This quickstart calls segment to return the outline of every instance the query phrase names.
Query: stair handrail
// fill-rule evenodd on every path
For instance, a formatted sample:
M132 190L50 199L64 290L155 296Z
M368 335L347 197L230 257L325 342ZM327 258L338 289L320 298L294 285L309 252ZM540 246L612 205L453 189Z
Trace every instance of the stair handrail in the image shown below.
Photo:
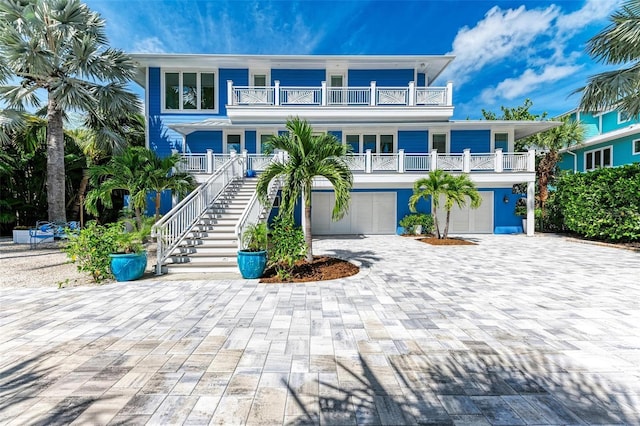
M243 249L242 242L242 236L244 232L249 225L267 221L270 213L273 207L273 203L278 192L282 186L282 178L275 178L270 182L265 205L261 203L258 196L257 191L253 194L235 227L235 233L237 237L238 245L239 250Z
M243 163L244 159L242 156L232 156L214 173L202 184L192 192L153 225L150 236L157 238L157 253L156 274L161 275L162 266L172 252L184 239L210 207L225 191L228 185L238 178L242 178L244 171Z

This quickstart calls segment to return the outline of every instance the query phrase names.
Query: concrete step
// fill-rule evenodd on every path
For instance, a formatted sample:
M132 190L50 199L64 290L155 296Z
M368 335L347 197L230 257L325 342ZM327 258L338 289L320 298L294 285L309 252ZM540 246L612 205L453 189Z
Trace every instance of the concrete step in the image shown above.
M173 251L172 255L177 257L186 255L193 256L200 256L225 257L225 258L237 256L237 252L238 248L237 244L226 244L222 246L210 246L206 245L192 246L180 246Z
M234 228L233 232L223 232L212 230L193 231L186 236L185 241L187 245L194 245L193 240L201 240L206 241L213 240L217 240L236 241L237 239Z
M224 274L226 279L242 279L239 271L237 265L233 266L206 265L202 264L192 265L188 264L168 264L162 269L172 275L185 274L185 276L192 274L209 274L201 279L215 279L214 276L218 274Z
M210 255L200 255L196 253L188 256L170 256L167 260L167 264L203 264L211 266L233 266L238 264L235 251L232 255L224 255L220 256Z

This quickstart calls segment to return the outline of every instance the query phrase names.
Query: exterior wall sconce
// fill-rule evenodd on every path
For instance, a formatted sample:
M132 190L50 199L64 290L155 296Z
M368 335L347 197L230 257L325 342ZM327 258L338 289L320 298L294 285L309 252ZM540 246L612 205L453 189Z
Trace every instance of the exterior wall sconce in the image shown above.
M504 195L503 200L504 203L507 204L508 204L510 200L508 195Z

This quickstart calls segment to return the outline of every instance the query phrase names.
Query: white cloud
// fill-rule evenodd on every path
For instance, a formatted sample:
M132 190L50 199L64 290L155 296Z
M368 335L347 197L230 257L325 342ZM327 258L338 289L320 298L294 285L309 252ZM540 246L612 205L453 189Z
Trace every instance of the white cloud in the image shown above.
M482 91L481 97L484 102L489 104L493 104L497 98L511 100L526 95L546 83L552 83L576 73L582 67L575 65L567 65L561 66L553 65L549 65L540 72L530 69L525 70L519 77L505 79L496 86Z
M132 49L134 53L165 53L166 51L162 42L158 37L148 37L150 38L145 38L138 41L133 44L133 49Z
M542 10L527 10L524 6L514 9L503 10L496 6L490 9L486 14L483 20L479 21L475 27L471 28L465 26L458 31L453 43L453 50L447 54L456 55L456 58L446 72L448 78L453 78L458 86L469 80L474 73L486 66L508 58L531 45L534 40L541 34L548 32L551 27L552 21L559 15L559 9L554 5Z
M612 12L619 8L622 0L587 0L582 8L574 12L564 15L559 16L556 23L558 30L570 32L581 29L585 26L595 21L599 21L608 18Z

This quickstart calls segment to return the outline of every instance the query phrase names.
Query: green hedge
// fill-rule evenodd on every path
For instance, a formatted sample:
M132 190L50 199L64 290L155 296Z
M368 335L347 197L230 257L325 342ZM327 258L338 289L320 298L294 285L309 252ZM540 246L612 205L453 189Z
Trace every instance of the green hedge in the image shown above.
M640 164L637 163L614 168L604 168L585 173L569 174L561 176L557 182L557 187L554 202L557 212L567 229L589 238L620 242L640 240Z

